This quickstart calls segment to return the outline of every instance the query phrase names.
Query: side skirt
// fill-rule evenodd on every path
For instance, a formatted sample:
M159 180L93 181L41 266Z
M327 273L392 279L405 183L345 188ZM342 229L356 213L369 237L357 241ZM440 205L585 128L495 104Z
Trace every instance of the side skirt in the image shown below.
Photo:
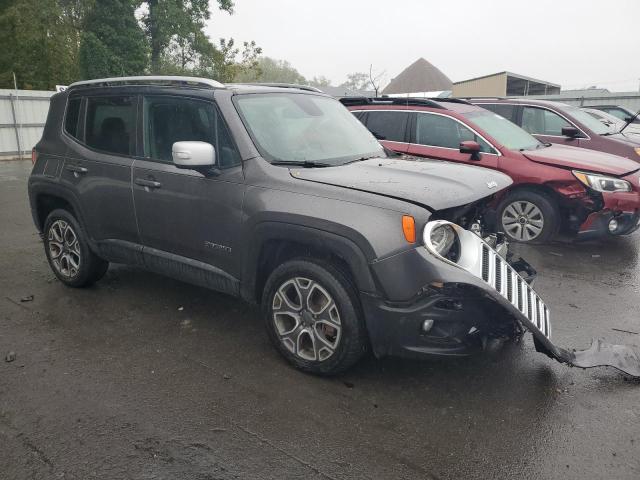
M239 297L240 281L219 268L203 262L149 247L143 246L135 243L118 240L103 240L95 243L96 253L102 258L111 262L128 264L140 266L150 271L206 288Z

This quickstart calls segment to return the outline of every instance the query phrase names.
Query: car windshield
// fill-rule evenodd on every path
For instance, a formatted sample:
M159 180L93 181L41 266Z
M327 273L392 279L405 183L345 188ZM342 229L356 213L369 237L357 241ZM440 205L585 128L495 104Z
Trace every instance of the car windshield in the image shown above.
M378 156L386 157L385 151L372 134L340 103L332 98L316 95L289 93L270 93L268 94L246 94L236 96L236 104L244 123L262 155L269 161L298 163L305 162L338 165L360 159Z
M512 150L531 150L542 147L544 145L530 134L515 124L501 116L489 111L475 111L464 114L472 123L492 137L505 147Z
M563 105L561 111L572 117L577 121L581 123L585 126L590 129L598 135L609 134L611 133L611 129L585 111L579 108L571 106L567 106Z

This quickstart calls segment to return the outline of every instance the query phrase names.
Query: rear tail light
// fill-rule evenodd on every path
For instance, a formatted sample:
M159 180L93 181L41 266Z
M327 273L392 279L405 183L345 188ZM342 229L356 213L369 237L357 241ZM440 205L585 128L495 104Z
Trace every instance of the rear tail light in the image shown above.
M38 156L38 154L35 148L33 148L31 153L31 157L32 165L36 163Z

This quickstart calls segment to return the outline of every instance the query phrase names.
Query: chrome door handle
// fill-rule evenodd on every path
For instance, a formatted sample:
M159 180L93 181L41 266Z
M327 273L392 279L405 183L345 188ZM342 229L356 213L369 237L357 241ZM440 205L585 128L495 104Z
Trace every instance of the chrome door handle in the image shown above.
M159 188L163 185L160 182L138 178L135 179L135 184L141 186L153 189Z
M87 168L76 165L67 165L66 168L67 170L72 172L76 174L85 174L89 171L88 170Z

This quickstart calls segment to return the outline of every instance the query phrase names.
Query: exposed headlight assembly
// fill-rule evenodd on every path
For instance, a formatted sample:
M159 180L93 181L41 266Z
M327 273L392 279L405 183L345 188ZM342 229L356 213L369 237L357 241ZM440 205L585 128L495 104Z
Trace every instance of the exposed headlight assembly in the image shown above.
M423 234L423 240L426 248L431 252L451 262L456 263L460 256L460 240L454 224L446 221L434 221L428 223Z
M573 175L583 184L593 190L600 192L628 192L632 190L631 185L628 181L613 177L606 176L578 171L573 170Z

